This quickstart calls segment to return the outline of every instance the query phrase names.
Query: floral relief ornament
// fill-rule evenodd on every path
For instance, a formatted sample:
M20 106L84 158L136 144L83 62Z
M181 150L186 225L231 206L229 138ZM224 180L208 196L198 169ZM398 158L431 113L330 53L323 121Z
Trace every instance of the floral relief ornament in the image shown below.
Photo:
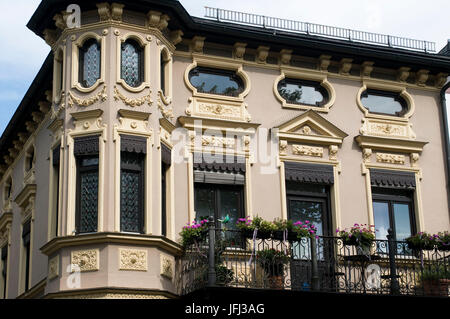
M86 99L82 99L75 96L70 92L67 94L69 95L68 99L68 103L69 107L74 107L72 106L76 105L84 107L87 107L92 105L99 101L103 102L107 100L106 87L105 85L102 90L98 93L97 94Z
M153 103L151 99L151 90L149 90L149 94L145 96L139 98L131 99L133 98L128 98L121 93L119 91L116 85L114 88L114 99L117 101L121 100L123 103L129 106L134 107L138 107L144 105L147 101L147 103L150 107Z

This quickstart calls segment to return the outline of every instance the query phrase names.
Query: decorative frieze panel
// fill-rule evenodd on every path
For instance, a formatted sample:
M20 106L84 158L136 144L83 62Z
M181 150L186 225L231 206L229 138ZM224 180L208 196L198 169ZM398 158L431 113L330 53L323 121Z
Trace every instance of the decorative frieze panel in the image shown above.
M96 94L86 98L80 98L76 96L71 92L68 93L68 103L69 107L73 107L75 105L83 107L86 107L91 106L98 102L105 102L107 99L106 88L106 84L101 91Z
M378 153L377 152L376 157L377 162L382 163L396 164L403 165L405 164L405 156L403 155L394 154L384 153Z
M48 267L48 279L51 280L58 277L59 275L59 255L57 255L49 260Z
M163 276L169 279L173 279L174 273L174 271L175 261L173 257L167 255L161 254L160 263L160 272L161 276Z
M323 147L316 147L304 145L298 145L294 144L293 146L292 144L292 151L294 155L310 156L315 157L323 157L323 151L324 153Z
M115 101L121 101L126 105L132 107L138 107L143 105L146 103L150 106L151 106L153 102L151 99L151 91L149 88L149 94L138 98L131 98L126 96L120 92L117 86L115 86L114 89L114 97Z
M412 129L412 124L407 122L396 122L387 120L379 119L365 118L362 120L363 124L359 132L363 135L367 135L385 137L392 137L408 139L415 139L416 135Z
M147 271L148 267L147 266L148 262L147 261L147 250L125 249L119 249L119 270L142 271Z
M234 138L220 137L204 135L203 134L201 138L202 140L202 146L205 147L234 148L235 144L236 144Z
M213 118L230 120L251 122L251 117L247 110L247 104L243 103L228 101L214 102L208 99L198 98L190 98L190 104L186 110L186 114L192 116L205 116L209 118Z
M75 251L71 252L71 264L73 265L77 265L80 269L81 272L95 271L99 270L99 250L97 249L92 249L90 250L85 250Z

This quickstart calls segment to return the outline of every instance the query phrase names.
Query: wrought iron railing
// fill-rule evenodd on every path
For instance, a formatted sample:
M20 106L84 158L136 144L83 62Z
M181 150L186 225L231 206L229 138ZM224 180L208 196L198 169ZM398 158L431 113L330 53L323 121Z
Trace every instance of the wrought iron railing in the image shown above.
M289 31L344 40L367 43L386 46L429 52L436 52L435 43L427 41L388 35L376 33L360 31L350 29L298 21L278 18L222 9L209 7L205 7L206 12L204 17L215 19L219 21L224 21L272 29L284 30Z
M280 235L269 238L248 238L244 233L234 230L220 230L211 226L206 241L198 242L186 248L178 263L177 282L180 295L185 295L204 287L213 286L272 289L307 290L344 293L391 294L449 296L450 252L434 250L430 251L410 249L405 242L389 240L374 240L369 247L347 245L338 237L321 237L312 240L308 238L297 239ZM281 259L264 257L261 253L271 249L281 255Z

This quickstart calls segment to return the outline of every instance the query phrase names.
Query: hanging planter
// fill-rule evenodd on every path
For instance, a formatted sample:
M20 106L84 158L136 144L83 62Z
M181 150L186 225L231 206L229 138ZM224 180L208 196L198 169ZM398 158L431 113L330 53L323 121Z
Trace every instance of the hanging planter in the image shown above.
M375 227L373 225L367 226L367 224L359 224L355 223L349 230L345 229L341 230L337 229L336 231L338 235L342 241L344 245L349 246L355 246L359 247L358 252L362 252L364 254L370 254L370 248L372 244L375 239L375 230L371 228Z
M415 235L409 237L405 239L406 242L409 249L417 251L422 250L433 250L436 244L437 235L431 235L425 232L420 232Z

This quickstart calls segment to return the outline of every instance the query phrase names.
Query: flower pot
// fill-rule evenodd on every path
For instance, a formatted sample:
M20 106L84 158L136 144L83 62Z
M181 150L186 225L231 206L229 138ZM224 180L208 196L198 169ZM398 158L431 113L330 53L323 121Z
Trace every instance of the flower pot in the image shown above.
M422 244L424 243L419 244L415 244L411 242L409 242L408 240L407 245L409 249L417 251L422 250L432 250L434 249L434 245L430 244Z
M258 230L257 234L257 238L260 239L267 239L271 238L272 235L271 232L267 232L261 231ZM243 238L247 238L251 239L253 238L254 230L247 229L243 229L242 231L241 229L241 233L243 237Z
M287 234L286 240L291 241L298 241L297 233L295 232L289 231ZM273 232L273 239L282 241L284 238L284 234L283 236L284 231L277 231Z
M353 236L354 237L345 238L341 237L342 241L344 245L352 246L356 246L357 244L357 238Z
M424 280L423 283L424 294L426 295L433 296L448 296L449 294L448 287L449 289L450 283L450 279L441 279L437 280Z
M450 251L450 244L445 245L442 243L441 243L437 245L437 249L441 251Z
M268 280L269 286L272 289L283 289L284 283L283 276L281 275L275 275L273 276L269 276Z

